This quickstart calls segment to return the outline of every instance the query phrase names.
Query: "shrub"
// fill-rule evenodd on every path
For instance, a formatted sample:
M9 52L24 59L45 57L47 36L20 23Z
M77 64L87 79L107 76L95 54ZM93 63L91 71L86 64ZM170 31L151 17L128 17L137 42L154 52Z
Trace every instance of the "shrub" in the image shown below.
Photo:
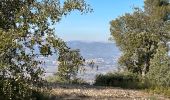
M152 60L151 58L150 65L150 69L148 73L147 74L146 78L148 79L148 83L153 87L170 87L170 65L169 60L170 62L169 58L166 45L165 45L161 43L160 44L159 42L157 51L153 58Z
M153 87L149 89L148 90L147 88L148 92L156 94L162 94L162 95L170 97L170 87Z
M127 72L128 73L109 73L105 75L99 74L101 75L97 75L95 81L94 85L103 86L111 86L115 87L128 88L137 89L141 88L145 88L145 85L144 84L137 74L135 74Z

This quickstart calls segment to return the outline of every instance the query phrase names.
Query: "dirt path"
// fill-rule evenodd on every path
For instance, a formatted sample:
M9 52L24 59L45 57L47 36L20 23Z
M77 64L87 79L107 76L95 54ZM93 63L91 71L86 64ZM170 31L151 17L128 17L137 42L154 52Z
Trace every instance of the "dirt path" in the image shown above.
M58 87L54 89L51 90L52 94L58 97L54 98L56 100L170 100L170 97L169 99L162 96L156 95L152 95L147 93L143 91L133 90L126 89L114 88L98 87L86 87L80 86L82 87L75 86L71 86L66 87Z

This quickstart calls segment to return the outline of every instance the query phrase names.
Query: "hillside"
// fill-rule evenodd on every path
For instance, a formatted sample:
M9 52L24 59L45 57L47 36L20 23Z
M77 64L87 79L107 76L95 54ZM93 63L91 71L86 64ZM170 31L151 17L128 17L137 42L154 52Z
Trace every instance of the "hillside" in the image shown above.
M111 72L117 69L117 61L120 55L121 54L119 50L114 43L100 42L92 42L74 41L70 41L66 44L72 49L78 49L80 50L80 54L86 59L86 69L85 73L78 74L80 75L78 76L88 81L92 81L95 77L96 74L100 74L100 73L104 74L110 72ZM53 57L43 58L46 63L45 68L47 72L48 75L50 75L56 72L57 71L57 67L56 56L51 56ZM92 61L96 64L94 65L99 67L97 71L95 66L93 70L88 65L89 61L90 63Z
M118 48L115 43L103 42L91 42L75 41L71 41L67 42L67 45L73 49L80 49L80 51L83 57L87 59L92 58L115 58L119 56L120 54L120 52Z

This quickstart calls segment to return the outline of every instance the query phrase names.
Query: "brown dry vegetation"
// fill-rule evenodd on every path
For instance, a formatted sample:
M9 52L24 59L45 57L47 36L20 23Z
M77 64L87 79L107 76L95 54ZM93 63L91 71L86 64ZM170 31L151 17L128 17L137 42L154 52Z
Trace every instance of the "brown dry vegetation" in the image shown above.
M63 86L58 86L54 88L51 91L52 96L53 94L52 100L170 100L170 97L169 99L159 95L150 94L144 91L126 89L116 88L108 87L90 86L69 85L61 85Z

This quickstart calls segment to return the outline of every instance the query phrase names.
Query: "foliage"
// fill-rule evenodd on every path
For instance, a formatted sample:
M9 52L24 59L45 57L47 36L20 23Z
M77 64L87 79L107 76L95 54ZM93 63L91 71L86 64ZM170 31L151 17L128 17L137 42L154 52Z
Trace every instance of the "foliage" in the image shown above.
M67 49L67 47L63 41L55 36L54 30L51 26L60 21L63 15L66 15L73 10L77 9L83 13L85 13L90 10L89 6L82 0L65 0L63 5L60 4L60 0L1 0L0 5L0 93L1 97L4 100L14 99L19 100L24 100L30 98L32 93L32 88L40 86L42 78L41 77L44 71L41 67L41 61L36 59L40 56L46 56L58 53L55 51L59 50L61 51ZM39 48L38 53L34 48Z
M68 81L60 80L62 79L58 76L57 75L53 76L50 76L46 78L47 82L50 84L66 84L71 85L69 84L73 85L77 85L86 84L88 85L88 83L82 79L80 78L75 78Z
M61 79L59 80L66 82L70 82L72 80L76 79L77 74L78 72L83 66L85 60L80 56L79 50L70 50L66 52L60 52L59 55L58 61L60 62L58 67L58 71L56 75L59 76L57 77Z
M147 77L149 81L149 82L152 86L165 87L169 87L170 85L170 61L167 50L168 50L166 46L167 45L165 45L161 43L160 44L159 42L158 47L156 54L155 54L153 59L151 59L150 66L150 68L153 70L149 70L148 74L147 72Z
M165 96L170 97L170 87L153 87L149 89L147 89L147 92L156 94L160 94Z
M136 89L141 88L145 88L142 82L142 78L141 80L140 77L136 74L131 73L127 72L125 73L109 73L105 75L99 74L101 75L97 75L95 81L94 85L105 86L121 87L122 88L131 88Z
M111 21L111 25L110 32L111 30L112 39L114 39L117 45L123 53L119 60L119 64L124 67L125 67L125 70L132 71L130 72L141 74L144 76L150 70L148 69L153 70L149 68L150 64L150 60L153 58L157 48L159 48L158 47L157 43L162 42L165 44L170 40L169 29L170 22L168 21L169 19L168 14L169 16L170 9L170 5L168 1L169 0L145 0L144 12L138 8L135 8L135 11L131 14L128 13L123 16L120 17L115 20Z

